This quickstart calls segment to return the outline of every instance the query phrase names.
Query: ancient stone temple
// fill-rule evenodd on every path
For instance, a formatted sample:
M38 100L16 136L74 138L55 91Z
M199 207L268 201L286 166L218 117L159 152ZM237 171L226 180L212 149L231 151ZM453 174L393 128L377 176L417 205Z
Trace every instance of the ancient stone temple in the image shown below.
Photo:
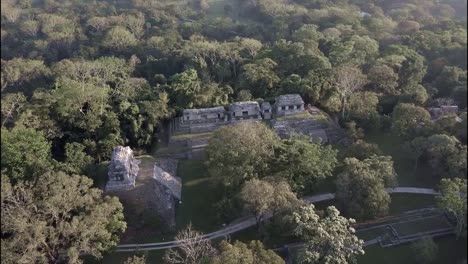
M278 96L275 100L275 107L276 115L280 116L293 114L303 112L304 110L304 102L302 98L299 94L288 94L286 95L282 95Z
M181 179L176 176L177 166L178 163L177 160L171 159L164 159L156 162L154 166L153 178L154 180L154 189L156 197L156 209L158 213L172 229L175 225L175 215L177 203L178 205L181 200L181 192L182 186Z
M185 124L211 123L220 121L224 121L225 114L225 110L224 107L220 106L218 107L207 108L199 109L185 109L183 112L183 118L182 122Z
M133 155L133 151L128 147L118 146L113 149L112 156L109 166L108 173L108 181L105 188L106 191L110 191L127 190L135 187L135 180L138 174L139 166L140 161L135 159Z
M235 102L229 105L229 112L231 120L238 120L253 119L257 119L261 118L260 107L257 101L245 101L243 102Z

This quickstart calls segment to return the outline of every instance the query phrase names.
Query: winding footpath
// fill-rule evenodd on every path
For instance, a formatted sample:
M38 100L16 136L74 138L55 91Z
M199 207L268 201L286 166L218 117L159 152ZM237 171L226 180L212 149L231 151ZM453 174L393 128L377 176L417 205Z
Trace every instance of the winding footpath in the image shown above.
M222 229L201 236L203 240L210 240L227 236L255 225L256 221L254 217L246 217L235 221ZM177 247L185 241L170 241L166 242L149 243L139 244L124 244L117 246L115 252L125 252L145 250L144 251L165 249ZM433 195L440 195L440 193L432 189L412 187L396 187L394 188L386 188L386 191L391 194L394 193L416 194ZM335 199L335 193L324 193L315 195L303 197L303 200L309 203L313 203ZM263 218L268 219L271 215L268 215Z

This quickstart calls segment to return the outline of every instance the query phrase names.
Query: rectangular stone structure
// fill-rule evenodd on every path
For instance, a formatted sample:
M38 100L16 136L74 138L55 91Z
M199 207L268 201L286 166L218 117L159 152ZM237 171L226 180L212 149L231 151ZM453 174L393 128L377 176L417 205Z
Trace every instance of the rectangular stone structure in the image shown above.
M282 95L278 96L275 100L275 107L276 115L281 116L285 115L289 115L303 112L304 110L304 102L302 98L299 94L289 94L285 95Z
M235 102L231 104L230 103L229 110L230 118L233 120L256 119L257 119L261 118L260 107L257 101L245 101L243 102Z
M135 187L135 180L137 176L139 170L139 166L140 161L135 159L133 155L133 152L130 147L118 146L114 148L108 170L108 181L105 188L105 191L110 191L127 190L131 189Z
M224 121L225 117L225 111L224 107L220 106L216 107L199 109L186 109L183 111L183 115L182 122L185 124L190 124L211 123L220 122Z

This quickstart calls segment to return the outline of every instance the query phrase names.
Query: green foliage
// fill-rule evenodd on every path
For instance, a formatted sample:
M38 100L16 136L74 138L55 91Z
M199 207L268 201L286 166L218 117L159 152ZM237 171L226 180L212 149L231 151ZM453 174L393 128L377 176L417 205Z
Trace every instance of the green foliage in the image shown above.
M286 180L292 187L296 191L307 191L312 189L317 182L331 176L337 162L336 156L338 152L331 147L319 144L310 143L310 138L298 137L297 138L285 139L275 147L275 156L272 161L271 167L274 174Z
M438 253L438 247L436 243L434 242L432 238L424 238L412 244L412 248L415 253L415 257L418 263L433 263L437 257Z
M243 65L243 70L240 77L240 87L241 87L250 91L254 97L262 97L272 93L271 91L275 89L280 80L274 71L275 67L278 66L276 62L268 58L267 59L263 59L250 64Z
M111 49L115 49L119 51L125 50L134 46L137 44L137 40L133 34L129 31L123 27L117 26L109 30L106 34L102 42L102 45L107 48Z
M54 163L51 157L51 145L44 137L42 133L29 128L16 128L12 130L4 129L2 127L1 148L1 169L15 181L22 180L35 180L44 173L53 169Z
M409 149L416 160L418 160L422 157L424 157L428 164L433 170L434 176L441 177L447 177L451 178L458 177L467 177L467 172L466 154L467 152L466 145L461 144L455 137L442 134L436 134L426 138L420 137L421 138L416 138L409 143Z
M84 173L88 165L89 165L93 162L93 158L89 156L85 153L85 145L78 143L75 142L71 143L66 143L65 148L65 154L66 158L61 169L67 173L76 174L80 174Z
M454 179L442 179L440 185L440 191L442 195L436 198L438 207L444 210L454 217L456 221L456 226L455 230L458 237L466 237L467 231L467 201L466 197L467 191L467 182L466 178L464 179L456 178Z
M406 103L399 103L395 108L392 115L392 128L395 133L400 136L404 138L409 139L422 135L427 134L429 126L431 125L431 117L428 111L421 107Z
M295 207L300 203L295 194L287 183L281 180L277 181L270 179L270 181L253 179L244 183L239 195L245 210L255 215L258 225L266 213L272 213L274 215L281 212Z
M385 191L385 187L396 186L396 174L393 166L393 162L389 156L375 156L375 155L361 161L355 158L345 158L343 172L338 175L337 184L337 190L336 195L342 208L353 217L364 220L386 215L388 212L390 201L390 195Z
M349 99L348 114L348 118L355 120L359 123L363 124L367 121L372 120L372 118L378 116L377 107L379 100L376 94L372 92L364 91L366 92L357 92L350 95Z
M259 241L252 241L248 244L243 243L239 241L236 241L232 244L224 240L219 244L220 253L212 259L210 263L215 264L235 264L239 263L248 264L281 264L285 261L273 251L264 248L263 244Z
M56 262L81 263L79 259L81 254L87 254L98 258L102 257L102 253L117 245L119 236L126 228L122 206L116 197L102 196L102 191L92 188L92 180L84 176L68 175L62 172L42 174L35 183L19 183L13 186L9 183L9 179L2 174L1 194L2 206L2 260L11 263L43 263Z
M292 213L295 225L294 234L304 240L307 245L300 252L298 263L332 263L341 264L352 263L355 257L360 254L364 254L363 245L363 241L358 239L354 229L351 225L355 223L355 219L348 219L341 216L339 211L335 207L331 206L326 209L323 215L316 213L314 205L300 207L300 211Z
M378 156L382 156L383 154L378 145L373 143L368 143L363 140L357 140L356 142L352 142L354 143L348 147L345 152L345 157L353 157L357 159L362 160L370 158L374 155Z
M124 263L125 264L146 264L146 256L144 255L140 256L136 255L133 256L128 258Z
M218 129L213 133L206 150L208 171L213 177L217 177L227 186L237 188L245 181L253 178L264 177L270 164L269 163L274 154L274 146L279 143L278 136L268 127L261 123L242 122L237 124L222 127Z
M36 81L41 78L46 78L51 75L50 69L46 66L42 60L35 60L20 58L13 58L12 60L2 61L1 65L2 85L2 90L10 86L19 86L23 85L28 82L32 81Z

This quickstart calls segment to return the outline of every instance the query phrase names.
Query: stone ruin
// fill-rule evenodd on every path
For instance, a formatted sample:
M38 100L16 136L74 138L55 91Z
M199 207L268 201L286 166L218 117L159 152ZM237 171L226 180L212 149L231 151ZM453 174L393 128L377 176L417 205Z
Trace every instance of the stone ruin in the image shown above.
M451 114L458 115L459 109L457 105L443 105L439 107L434 107L428 108L428 112L431 114L431 118L434 119L438 119L443 116L446 116Z
M235 102L229 105L229 110L230 120L235 120L256 119L261 119L260 106L257 101L246 101L244 102Z
M176 176L178 161L173 159L163 159L156 162L154 166L153 177L154 181L153 182L154 192L156 196L155 206L157 211L170 228L174 228L176 223L175 220L176 207L181 200L181 195L182 185L180 177Z
M130 147L116 146L112 153L112 157L109 165L108 174L108 181L105 188L106 191L110 191L127 190L131 189L135 187L135 180L137 176L139 170L139 166L140 161L135 159L133 155L133 152Z
M274 108L275 106L276 115L281 116L294 114L304 112L304 102L302 98L299 94L289 94L285 95L281 95L276 98Z

